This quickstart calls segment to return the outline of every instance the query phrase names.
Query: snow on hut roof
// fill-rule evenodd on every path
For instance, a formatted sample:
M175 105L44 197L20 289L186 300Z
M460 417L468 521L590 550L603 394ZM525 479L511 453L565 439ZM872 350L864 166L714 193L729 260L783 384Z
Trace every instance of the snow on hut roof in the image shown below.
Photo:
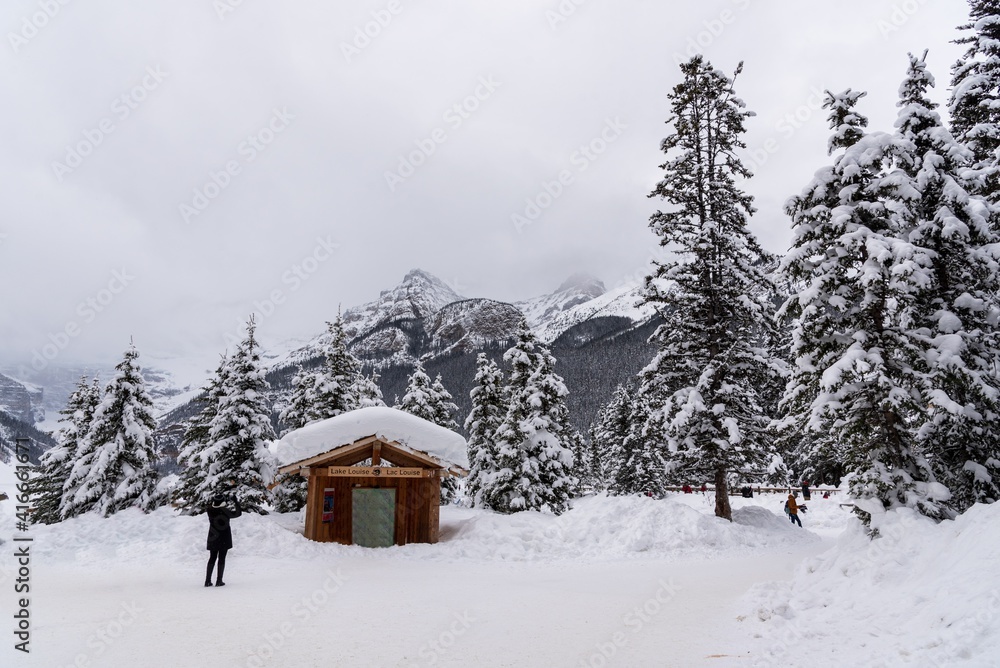
M445 468L455 464L468 469L467 445L465 440L460 434L400 410L386 407L369 407L348 412L332 418L312 423L289 433L280 439L274 451L281 465L288 465L329 451L373 435L416 451L425 453L440 461Z

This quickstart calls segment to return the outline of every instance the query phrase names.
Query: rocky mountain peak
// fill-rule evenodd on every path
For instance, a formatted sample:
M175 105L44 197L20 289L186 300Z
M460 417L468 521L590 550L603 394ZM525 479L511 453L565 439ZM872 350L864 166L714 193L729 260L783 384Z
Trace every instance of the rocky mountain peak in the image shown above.
M588 296L594 298L601 296L606 292L606 288L601 280L588 273L583 272L581 273L575 273L562 283L556 291L556 293L572 292Z
M44 420L45 412L42 406L42 392L41 388L30 386L0 373L0 410L5 411L19 420L30 425Z

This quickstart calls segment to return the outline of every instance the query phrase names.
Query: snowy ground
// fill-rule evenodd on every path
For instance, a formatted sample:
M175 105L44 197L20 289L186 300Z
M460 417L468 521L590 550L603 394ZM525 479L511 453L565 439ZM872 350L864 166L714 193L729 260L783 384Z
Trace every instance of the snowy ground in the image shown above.
M634 666L743 665L752 639L739 628L735 612L740 596L758 582L789 576L797 562L824 549L821 537L790 526L770 508L741 507L732 525L709 516L711 499L694 495L665 501L591 498L560 519L528 513L507 517L456 508L443 510L440 544L378 550L312 543L298 534L297 516L244 517L234 521L236 548L230 555L225 589L203 588L205 518L176 517L166 508L148 516L133 511L105 520L91 516L32 530L32 653L26 657L5 644L2 665L63 666ZM10 571L3 574L4 614L14 614ZM12 536L9 520L0 536Z
M752 651L757 666L837 665L945 667L966 666L993 668L1000 665L1000 504L986 506L976 505L956 520L937 524L908 510L894 511L880 520L880 538L872 542L858 524L853 521L831 550L800 564L793 581L761 583L744 600L743 624L759 639Z
M879 569L863 561L866 549L837 500L812 499L803 530L790 525L781 513L782 497L734 498L734 524L711 517L713 499L695 493L665 500L588 498L560 518L525 513L508 517L456 508L443 509L441 543L378 550L314 543L302 538L298 516L246 516L233 521L236 548L230 555L224 589L203 588L205 518L178 517L165 508L149 516L130 511L106 520L90 516L32 530L31 655L14 652L11 634L0 653L2 666L406 666L692 666L905 665L898 652L902 618L939 591L906 592L909 575L893 568L900 545L885 543L890 565ZM859 631L867 634L867 647L884 663L834 661ZM15 614L10 541L4 547L0 608L5 616ZM877 620L878 607L861 602L880 586L906 598ZM930 580L947 567L939 550L937 559L912 556L903 564ZM981 662L990 646L979 643L968 648L966 665L995 665ZM980 639L993 623L992 617L962 628L962 639L973 633ZM2 538L12 538L11 502L3 502ZM934 627L939 606L916 620L924 631ZM870 628L878 621L896 638L876 641ZM922 540L931 540L942 528L917 522ZM917 649L909 665L953 665L921 663ZM967 531L982 531L987 517ZM826 608L820 596L837 604Z

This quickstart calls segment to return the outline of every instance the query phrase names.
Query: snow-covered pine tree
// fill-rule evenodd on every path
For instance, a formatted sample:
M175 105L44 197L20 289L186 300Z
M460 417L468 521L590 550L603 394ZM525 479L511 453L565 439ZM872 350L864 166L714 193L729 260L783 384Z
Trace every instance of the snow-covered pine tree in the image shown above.
M505 353L504 359L510 366L509 381L506 392L510 406L496 435L497 449L497 470L489 479L483 494L484 502L494 510L507 513L529 510L538 510L560 514L568 509L571 496L578 482L573 474L574 462L568 435L570 425L565 400L568 392L562 379L554 371L555 361L548 349L538 342L522 319L515 345Z
M255 338L256 323L252 315L248 321L246 338L240 343L228 361L217 412L209 426L210 445L201 453L208 466L207 474L197 492L201 498L220 492L233 494L245 511L266 514L265 504L269 496L267 486L273 481L276 463L268 448L270 442L276 438L270 420L270 409L267 399L268 385L260 360L257 342Z
M593 473L592 448L586 438L572 424L568 424L564 444L571 452L573 459L573 466L569 473L575 481L574 485L570 490L570 497L578 497L590 492L596 492L599 488L599 484Z
M975 192L980 174L970 168L976 158L948 132L927 94L935 82L926 67L926 51L921 59L910 55L910 66L900 90L897 163L903 174L893 208L901 220L906 240L916 247L910 272L912 312L905 317L920 345L921 359L913 364L921 374L926 415L917 434L938 478L951 492L950 506L961 513L977 502L990 503L1000 500L1000 382L996 374L996 362L1000 357L1000 274L1000 240L994 224L1000 210Z
M369 377L359 373L355 380L354 394L358 401L357 408L376 407L382 407L386 406L381 390L378 384L379 376L374 370Z
M472 507L484 507L483 491L488 485L488 476L495 470L497 453L496 442L496 433L506 413L502 373L498 365L487 357L485 353L479 353L477 357L477 369L474 386L470 393L472 406L465 423L465 428L469 435L467 441L470 472L466 480L465 493Z
M226 391L229 369L229 359L223 354L214 375L204 389L203 394L194 401L202 405L202 409L190 422L185 432L177 458L177 462L180 468L179 481L174 493L174 502L185 514L200 514L206 510L214 492L203 483L208 475L209 463L203 455L211 443L211 423L218 414L220 403Z
M440 373L438 374L431 386L431 403L436 415L435 424L458 432L459 426L453 416L457 413L458 407L453 401L453 395L444 387ZM460 491L458 479L452 476L446 476L441 480L440 505L448 505L458 502Z
M592 456L597 461L596 468L599 478L607 485L616 478L618 469L624 459L623 445L632 425L632 404L634 396L634 389L629 382L617 385L610 402L599 411L597 419L591 428Z
M589 467L587 478L592 489L596 492L606 491L607 487L604 470L608 463L604 459L606 453L601 448L596 438L596 432L601 416L600 410L597 416L588 429L588 444L587 442Z
M421 362L417 361L413 372L409 378L406 392L396 408L448 429L457 431L458 425L452 416L459 409L452 401L452 396L443 386L440 375L433 382L426 373ZM454 477L448 476L441 480L441 505L447 505L458 499L458 484Z
M357 384L361 369L360 361L347 349L347 337L343 327L342 318L339 311L336 320L327 323L330 340L326 349L324 365L317 375L314 390L314 401L307 421L327 419L355 409L359 406L359 399L356 395Z
M1000 0L970 0L970 22L959 28L966 33L955 42L968 48L952 69L952 88L949 106L952 133L959 142L967 145L973 151L975 164L985 169L981 192L995 202L1000 196L1000 175L996 172L1000 162L998 154L1000 147Z
M460 428L454 417L458 411L458 407L453 401L453 395L444 387L441 376L439 373L431 385L431 404L434 408L437 416L434 422L440 426L456 431Z
M74 490L72 498L64 498L63 516L68 518L93 509L106 517L128 507L136 507L148 512L154 505L158 475L154 467L160 457L153 436L156 425L152 412L152 401L147 392L138 359L139 353L131 343L105 390L102 400L96 408L84 444L85 455L75 463L67 487Z
M273 500L274 512L283 513L297 512L306 506L308 491L308 478L302 476L297 473L278 473L275 478L275 485L271 491Z
M666 492L667 464L661 442L647 435L646 431L651 409L641 394L633 397L628 408L628 427L623 440L616 453L616 459L613 476L609 478L608 493L616 496L639 495L661 498Z
M422 363L418 360L415 365L414 370L409 376L405 394L395 407L396 408L436 424L440 415L435 400L434 392L432 388L433 382L425 371Z
M293 380L293 392L289 403L282 411L278 418L285 427L281 435L304 426L310 422L332 416L323 414L318 408L317 383L321 383L326 390L335 390L323 400L328 404L338 405L342 412L373 406L385 406L380 388L377 383L378 376L374 371L370 377L362 375L360 362L346 349L346 338L339 313L338 320L330 326L331 342L327 352L327 365L320 372L307 372L301 366ZM293 512L305 506L309 480L297 474L278 474L272 491L276 512ZM348 383L346 392L341 391L344 385L344 376L337 374L334 383L322 383L330 368L354 369L352 380Z
M816 359L834 359L850 342L850 335L830 336L842 327L841 321L844 317L839 311L825 307L822 303L847 290L845 273L852 270L853 261L838 257L836 252L825 258L830 242L840 237L844 230L831 222L831 212L840 204L839 191L834 183L830 188L817 188L806 197L790 200L785 209L793 219L794 245L782 262L781 274L787 280L789 297L779 311L779 317L790 323L791 331L788 341L791 373L780 408L779 441L792 470L817 483L829 476L835 485L844 477L845 444L827 430L818 427L813 415L814 410L822 407L814 402L820 391L821 374L817 372ZM828 143L828 154L855 146L867 133L868 119L856 111L855 106L867 93L849 89L837 94L828 93L823 107L830 110L829 121L833 133ZM833 184L833 167L826 167L816 177Z
M279 421L283 425L282 436L308 424L315 400L314 393L317 377L315 373L306 371L300 366L292 381L293 391L289 402L279 414ZM296 473L278 473L275 478L275 483L271 491L275 511L280 513L297 512L306 505L308 490L308 479Z
M654 262L654 272L646 279L645 302L654 306L665 320L652 337L660 350L642 375L640 394L651 410L645 437L665 444L673 467L692 476L714 478L716 489L716 515L731 520L727 477L730 472L752 473L766 466L772 446L767 431L769 421L758 390L774 380L776 361L771 349L774 284L765 270L773 261L747 228L753 211L752 198L741 190L736 181L752 176L735 153L743 148L744 120L751 115L733 90L734 81L698 56L680 66L684 79L670 94L673 131L660 145L669 158L662 166L664 177L649 196L665 199L673 208L653 215L649 223L661 246L675 250L677 260Z
M96 379L92 385L84 375L68 399L66 407L60 411L62 427L56 433L57 444L42 454L38 474L29 480L29 492L35 503L32 521L38 523L53 524L62 520L61 511L64 486L72 471L75 454L79 448L80 442L88 433L94 412L101 399L100 389Z
M279 420L283 427L282 435L302 427L316 419L313 414L316 401L315 392L317 380L317 372L307 371L300 365L292 381L292 392L287 405L282 410L279 415Z
M63 487L72 469L72 448L58 441L57 444L44 452L39 459L39 465L36 475L27 482L27 492L34 501L34 506L31 516L32 523L53 524L63 520L60 511Z
M360 408L386 405L378 384L378 375L373 371L370 377L362 374L360 361L348 351L340 314L337 320L328 324L330 340L327 346L323 368L316 371L307 371L300 366L292 382L293 390L288 403L279 414L279 419L284 428L281 435L302 427L311 422L331 417Z
M69 468L69 473L63 484L61 499L58 513L63 520L80 515L91 510L95 504L93 500L77 499L77 493L86 480L94 458L94 446L89 437L90 429L93 419L93 414L103 398L103 391L96 376L91 386L91 400L93 404L93 408L90 414L86 431L79 431L76 435L76 442L74 450L70 453Z
M899 240L898 222L885 204L897 182L885 173L896 149L894 137L883 133L866 133L867 120L853 109L863 94L849 90L836 95L828 93L825 103L833 131L829 152L841 151L831 166L820 169L802 194L789 200L785 208L793 223L793 246L782 262L782 271L791 284L802 287L783 304L781 315L794 319L791 347L792 373L785 391L783 433L809 434L802 441L817 448L816 458L842 457L849 479L849 492L857 503L856 514L868 526L875 511L906 505L932 517L942 514L933 475L915 440L914 419L922 409L912 361L920 354L917 344L900 322L912 296L908 275L900 272L899 259L908 260L913 250Z

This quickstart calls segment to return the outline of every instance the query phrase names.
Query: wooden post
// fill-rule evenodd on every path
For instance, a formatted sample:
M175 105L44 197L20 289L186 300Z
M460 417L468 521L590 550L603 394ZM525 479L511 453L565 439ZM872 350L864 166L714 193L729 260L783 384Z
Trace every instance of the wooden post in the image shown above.
M304 533L305 537L314 540L320 540L319 531L321 527L323 494L323 479L310 470L313 475L309 476L308 480L306 510L305 529Z

